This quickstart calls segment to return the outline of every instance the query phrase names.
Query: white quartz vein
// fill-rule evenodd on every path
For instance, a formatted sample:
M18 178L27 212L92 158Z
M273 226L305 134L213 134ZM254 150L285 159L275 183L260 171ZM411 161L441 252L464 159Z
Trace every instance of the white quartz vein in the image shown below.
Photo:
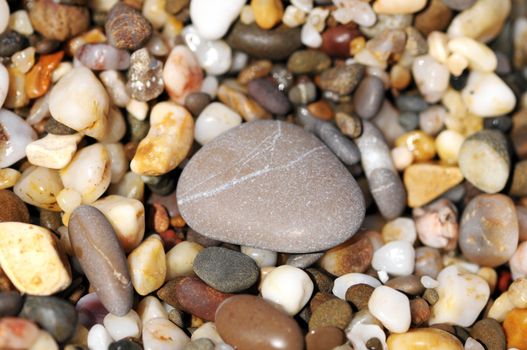
M306 158L317 151L325 148L325 146L318 146L308 151L286 164L274 167L268 165L263 168L238 178L235 178L223 184L212 189L194 194L181 197L178 201L178 205L182 205L206 198L208 198L230 189L240 184L252 179L274 171L279 171L288 169Z
M181 194L182 198L185 196L196 188L215 178L220 175L224 174L234 168L238 167L236 174L239 174L243 166L255 158L263 152L270 151L274 151L276 144L278 140L282 135L282 127L280 122L278 122L276 132L266 137L257 145L253 149L228 168L220 171L210 176L189 188L185 193ZM264 147L261 146L269 141L272 140Z

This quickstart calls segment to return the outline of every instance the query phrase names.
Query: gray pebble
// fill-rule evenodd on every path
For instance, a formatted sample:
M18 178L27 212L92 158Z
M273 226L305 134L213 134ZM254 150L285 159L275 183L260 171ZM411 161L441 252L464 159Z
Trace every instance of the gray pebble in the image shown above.
M232 49L243 51L256 58L264 58L272 60L282 60L286 59L294 52L302 46L300 35L301 27L293 28L289 28L285 26L280 26L270 30L265 30L260 28L254 23L250 25L245 25L238 21L233 27L226 39L227 42Z
M304 105L309 103L315 101L317 93L316 87L314 83L308 80L309 81L303 81L293 86L289 91L288 96L290 101L295 105Z
M211 101L211 98L209 94L201 92L195 92L189 94L185 99L185 106L190 112L193 116L197 117L203 110Z
M302 269L304 269L312 265L321 258L324 254L323 252L315 252L317 253L301 254L293 254L289 255L287 259L286 264L289 265Z
M250 97L251 97L270 113L280 115L284 115L288 113L291 107L288 98L278 88L273 82L265 78L251 80L248 85L248 92Z
M245 254L220 247L209 247L201 251L196 257L193 263L194 272L206 283L212 287L222 292L227 293L239 292L247 289L256 283L259 275L259 269L254 260Z
M472 6L477 0L443 0L443 3L450 8L457 11L461 11L466 9Z
M27 38L15 31L8 30L1 34L0 35L0 56L5 57L10 57L15 53L22 50L28 46L29 42Z
M406 111L413 112L421 112L428 108L428 105L424 99L420 96L416 94L408 94L406 95L401 95L395 99L397 108L402 112Z
M359 64L351 64L332 68L325 71L320 75L319 86L321 89L333 92L339 95L349 95L355 88L364 75L365 67Z
M19 316L28 319L33 320L46 330L59 342L65 342L74 335L77 327L77 313L73 305L68 301L56 297L46 296L27 296Z
M191 341L184 346L182 350L212 350L216 349L214 344L210 339L206 338L202 338Z
M360 82L354 94L353 99L356 114L362 118L369 119L375 116L381 107L384 100L384 85L381 79L374 76L368 75Z
M133 289L124 252L111 225L102 213L92 206L83 205L76 208L71 215L68 228L71 245L75 255L79 261L86 276L95 290L101 302L109 312L117 316L124 316L131 310L133 302Z
M394 167L390 151L379 129L368 121L363 121L363 134L355 140L360 152L362 165L374 200L380 212L385 218L390 219L397 217L402 213L406 206L406 192L399 176Z
M400 125L407 131L415 130L419 125L419 116L417 113L413 112L405 111L400 114L398 120Z
M23 302L23 298L19 292L13 291L0 292L0 317L13 316L17 315L22 307Z
M136 118L129 113L127 113L127 123L130 131L131 137L131 142L138 142L142 140L147 134L150 126L148 120L140 120Z
M143 348L138 342L134 340L129 338L125 338L114 342L109 345L108 350L142 350Z

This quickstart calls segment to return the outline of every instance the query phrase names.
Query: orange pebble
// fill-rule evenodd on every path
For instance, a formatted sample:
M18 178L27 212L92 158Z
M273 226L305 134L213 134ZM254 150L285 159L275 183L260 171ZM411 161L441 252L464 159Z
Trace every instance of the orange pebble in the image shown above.
M414 155L414 159L419 162L423 161L427 161L433 159L436 154L435 143L434 139L422 131L418 130L408 132L400 136L396 141L396 146L405 147Z
M516 348L520 350L527 350L527 309L515 309L508 313L504 321L503 326L506 334L507 340L507 344L508 348Z
M51 85L51 75L53 71L60 63L64 55L63 50L55 53L41 56L38 63L32 67L26 76L26 82L25 89L26 93L29 98L37 98L43 96L49 89Z

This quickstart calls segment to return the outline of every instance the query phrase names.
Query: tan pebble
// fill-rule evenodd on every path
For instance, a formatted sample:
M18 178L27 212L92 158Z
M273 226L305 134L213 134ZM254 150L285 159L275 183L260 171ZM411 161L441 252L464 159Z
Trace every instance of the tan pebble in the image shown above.
M408 194L408 205L413 208L421 206L431 201L461 182L463 177L459 168L450 166L444 166L436 164L414 164L405 169L403 180Z
M373 5L373 9L376 13L381 14L409 14L417 12L424 8L426 6L427 0L377 0Z
M42 208L53 211L60 211L60 207L57 203L56 198L59 193L63 188L63 186L57 170L41 167L29 166L23 173L19 180L15 185L13 190L24 202Z
M50 295L63 290L71 284L71 272L67 258L59 249L58 243L51 231L39 226L29 224L12 222L0 223L0 262L4 271L11 281L20 292L36 295Z
M266 111L257 103L252 99L242 93L231 87L226 84L221 84L218 90L218 99L223 103L229 107L233 109L241 115L245 121L250 121L260 119L270 119L271 115Z
M473 70L477 70L485 72L493 72L497 66L497 59L495 53L486 45L478 41L468 37L459 37L451 39L448 43L448 47L451 52L459 54L467 59L469 68Z
M272 66L272 62L268 60L259 60L250 64L246 67L240 71L238 78L238 82L243 85L248 84L252 80L263 77L269 74L271 70Z
M497 284L498 275L495 269L488 267L483 267L481 268L480 268L477 274L485 280L489 286L491 293L494 291Z
M392 158L395 166L397 170L401 171L405 169L412 164L414 160L414 156L412 152L408 150L408 148L404 146L400 146L392 149L391 152Z
M435 142L436 148L440 159L447 164L457 164L459 152L465 138L464 136L457 132L452 130L444 130L436 137Z
M357 240L351 240L327 251L320 260L320 266L330 273L336 276L341 276L348 273L356 272L363 273L369 266L373 256L373 247L369 239L364 237Z
M187 155L193 142L194 136L194 122L192 117L186 109L171 102L159 102L152 110L150 117L150 121L151 127L146 137L140 142L134 157L130 165L131 169L136 173L141 175L158 176L166 173L174 169Z
M434 139L428 135L421 131L411 131L400 136L396 141L396 146L400 147L405 146L413 154L414 158L417 162L430 160L434 158L436 154Z
M0 189L5 189L13 187L18 181L21 177L21 173L18 171L14 169L10 168L2 168L4 169L0 169Z
M411 80L411 74L410 70L401 65L397 64L392 67L390 73L390 77L391 87L398 90L402 90L406 88L410 84Z
M464 350L464 346L454 335L442 330L434 328L421 328L419 329L414 329L402 334L392 334L388 337L387 341L388 349L393 350Z
M3 106L6 108L12 108L10 109L18 108L26 106L29 102L29 98L26 93L25 90L26 83L25 78L25 74L20 71L14 66L7 67L7 69L9 76L9 86L7 94Z
M453 53L448 56L448 57L445 64L451 74L455 76L460 76L469 65L469 63L468 59L464 56L458 53Z
M57 196L57 202L61 209L66 213L70 213L83 202L80 193L72 189L66 188L61 190Z
M166 266L165 255L162 240L157 234L150 236L131 252L128 258L128 265L133 286L137 293L144 296L160 288L165 281L166 273Z
M450 53L448 46L448 37L444 32L434 31L428 35L427 40L428 45L429 49L429 55L431 56L439 62L445 64Z
M270 29L280 22L282 18L284 11L282 1L278 0L252 0L251 5L254 15L256 24L263 29Z
M77 149L77 145L82 138L82 134L62 135L57 135L49 134L44 137L29 144L26 148L26 154L28 161L34 165L54 169L61 169L67 165L71 160Z
M179 45L173 48L166 61L163 71L163 79L165 83L165 88L171 99L181 104L183 104L186 97L189 93L198 91L201 87L203 79L203 73L198 61L190 49L183 45Z
M168 281L177 277L194 275L193 266L193 261L199 252L205 248L197 243L186 241L184 241L174 246L166 255L167 279Z

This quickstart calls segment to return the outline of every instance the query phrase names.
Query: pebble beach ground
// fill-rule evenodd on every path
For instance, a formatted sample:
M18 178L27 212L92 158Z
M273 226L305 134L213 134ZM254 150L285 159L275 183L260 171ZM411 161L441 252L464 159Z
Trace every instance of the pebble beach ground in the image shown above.
M0 0L0 350L527 350L527 1L521 0Z

